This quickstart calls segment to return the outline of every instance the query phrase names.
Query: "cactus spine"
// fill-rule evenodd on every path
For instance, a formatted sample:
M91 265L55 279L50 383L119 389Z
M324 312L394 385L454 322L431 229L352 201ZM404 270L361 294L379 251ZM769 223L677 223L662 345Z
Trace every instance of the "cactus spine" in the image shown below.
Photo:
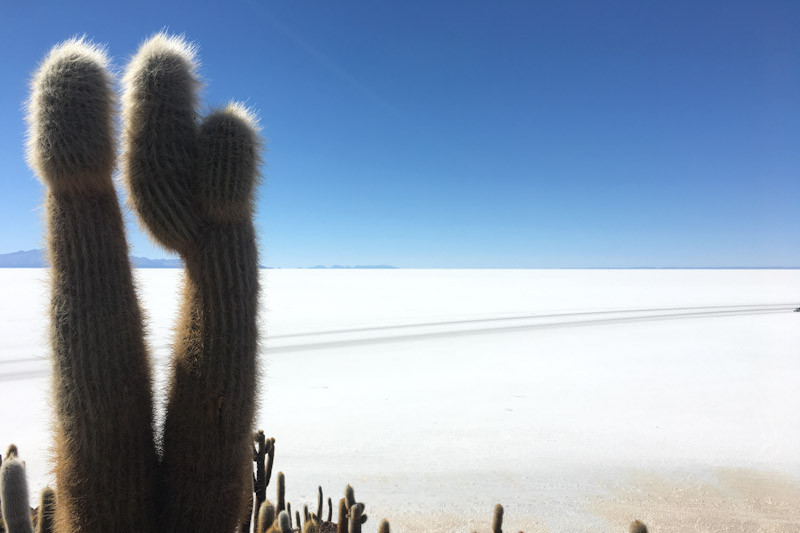
M159 34L143 44L127 68L123 109L125 129L123 174L133 203L144 226L164 246L180 254L186 266L182 309L178 324L163 435L163 459L165 501L162 524L170 532L208 532L233 531L242 515L242 483L252 477L251 432L255 408L258 270L253 217L253 189L257 181L260 144L255 121L243 107L231 104L198 120L196 93L197 86L195 51L181 39Z
M112 179L115 157L114 109L115 100L103 50L83 40L72 40L53 48L35 74L29 106L29 163L47 187L46 204L52 300L50 307L53 380L56 407L55 426L56 479L58 494L57 520L65 531L151 532L155 529L156 507L157 460L153 435L151 376L143 338L141 314L133 286L122 217Z
M16 456L6 459L0 469L0 502L2 506L2 516L5 523L5 532L10 533L33 533L28 496L28 487L24 465Z

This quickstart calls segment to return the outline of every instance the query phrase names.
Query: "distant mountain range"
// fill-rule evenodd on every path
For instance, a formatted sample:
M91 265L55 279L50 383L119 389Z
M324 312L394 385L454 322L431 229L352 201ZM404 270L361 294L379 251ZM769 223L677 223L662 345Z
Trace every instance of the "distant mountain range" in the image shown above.
M338 265L328 266L319 265L311 267L304 267L310 269L395 269L398 267L387 265L364 265L346 266Z
M50 267L45 249L35 249L33 250L21 251L4 254L0 254L0 268L45 268ZM132 256L131 261L134 267L139 268L181 268L182 266L180 259L152 259L144 257L138 257Z
M4 254L0 254L0 268L45 268L49 267L46 251L43 249L35 249L33 250L21 251ZM145 257L141 257L131 256L132 265L136 268L182 268L182 263L180 259L153 259ZM317 269L393 269L397 267L385 265L347 266L335 265L328 267L320 265L308 268ZM260 268L272 268L270 267L260 266Z

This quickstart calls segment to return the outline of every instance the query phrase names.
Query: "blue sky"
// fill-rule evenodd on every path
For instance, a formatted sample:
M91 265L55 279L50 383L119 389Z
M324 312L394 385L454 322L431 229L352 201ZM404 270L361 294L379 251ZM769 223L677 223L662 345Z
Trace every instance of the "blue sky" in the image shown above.
M0 44L4 50L0 88L0 253L43 246L40 185L25 164L23 107L30 73L53 44L79 33L106 44L120 70L145 37L165 27L199 43L207 104L239 99L259 110L268 147L257 216L263 264L286 267L325 264L390 264L403 267L496 268L635 266L800 266L800 2L731 2L329 1L249 1L212 4L159 2L5 2L0 5ZM129 239L134 254L164 258L167 254L149 242L128 212Z

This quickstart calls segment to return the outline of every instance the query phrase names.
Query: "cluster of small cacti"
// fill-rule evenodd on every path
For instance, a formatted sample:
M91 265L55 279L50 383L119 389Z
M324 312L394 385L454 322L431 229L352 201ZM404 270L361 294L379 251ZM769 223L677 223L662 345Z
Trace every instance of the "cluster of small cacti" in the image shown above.
M266 498L275 451L275 439L265 439L263 431L258 431L255 435L256 446L254 452L255 472L253 476L254 491L247 495L252 503L253 514L248 513L243 519L240 531L246 533L355 533L363 531L361 526L368 520L364 511L365 505L356 501L353 486L347 485L344 492L344 497L339 500L339 513L337 522L332 521L332 499L327 497L327 518L322 520L324 497L322 487L317 490L317 513L312 513L304 504L302 516L298 510L292 517L290 502L285 502L285 475L279 471L276 492L278 507ZM5 461L0 456L0 533L55 533L56 494L50 487L45 487L41 493L39 507L35 509L28 506L28 490L24 463L19 460L16 446L11 444L6 452ZM492 533L502 533L504 510L498 503L495 507L491 527ZM648 533L647 526L637 519L630 524L629 533ZM391 533L388 520L382 520L378 527L378 533Z
M74 39L52 48L34 76L29 107L28 161L47 189L45 200L51 280L51 325L56 492L46 487L37 513L29 508L25 468L12 445L0 468L0 526L9 533L43 532L190 533L251 532L360 533L367 517L349 485L339 503L338 521L333 523L333 501L328 497L328 519L322 522L323 494L319 487L316 513L294 511L285 499L285 475L277 473L277 505L265 499L274 461L275 441L258 432L251 446L256 384L258 266L253 221L253 193L259 174L261 144L255 119L242 105L232 104L201 117L197 109L197 62L194 48L181 38L159 34L144 43L128 65L124 79L122 176L133 209L156 242L180 255L186 267L180 317L178 322L163 431L155 431L151 373L141 312L134 287L122 215L112 177L117 164L116 97L105 51L85 40ZM493 531L501 532L502 508L498 506ZM383 520L378 531L389 533L389 523Z
M4 460L0 456L0 531L8 533L54 533L55 493L50 487L46 487L41 491L39 508L34 509L29 506L29 497L25 463L19 459L17 447L13 444L8 447Z

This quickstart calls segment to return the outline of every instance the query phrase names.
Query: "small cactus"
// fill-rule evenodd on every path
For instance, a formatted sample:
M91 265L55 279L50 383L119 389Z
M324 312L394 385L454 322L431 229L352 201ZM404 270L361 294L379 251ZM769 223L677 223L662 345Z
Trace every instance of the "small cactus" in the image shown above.
M266 499L266 492L270 480L274 455L275 438L266 439L263 431L255 432L254 439L255 445L253 459L256 464L256 473L253 482L255 497L255 503L253 513L253 523L257 524L261 505Z
M283 472L278 472L277 479L277 505L276 509L278 513L286 510L285 497L285 477Z
M630 525L629 530L630 533L648 533L647 526L642 522L638 520L634 520Z
M290 515L285 511L279 513L278 519L279 529L281 533L292 533L292 528Z
M502 526L504 510L501 504L497 504L494 509L493 519L492 524L492 533L502 533Z
M351 506L348 512L349 524L349 533L361 533L361 526L367 521L367 517L364 513L365 507L363 503L356 503Z
M267 442L268 449L267 450L267 461L265 469L265 480L264 489L265 491L270 482L272 473L275 453L275 438L270 438Z
M258 522L256 522L256 533L265 533L272 526L275 521L275 507L270 501L266 500L260 506L258 517Z
M338 512L337 529L337 533L348 533L348 522L346 500L345 498L341 498L339 502Z
M16 445L14 444L10 444L7 449L5 456L5 459L10 459L16 457L18 457L18 450Z
M354 490L352 486L348 484L345 489L345 496L346 506L348 510L354 505L356 504L356 500L354 494Z
M5 529L7 533L33 533L28 496L28 488L25 469L21 461L15 456L6 459L0 469L0 500L2 507L2 516L5 523Z
M318 493L317 512L316 514L319 519L321 519L323 511L323 491L321 486L318 486Z
M55 507L56 503L55 498L55 491L47 485L41 492L37 518L36 533L54 533L54 527Z
M384 519L380 522L378 533L390 533L390 525L388 521Z

